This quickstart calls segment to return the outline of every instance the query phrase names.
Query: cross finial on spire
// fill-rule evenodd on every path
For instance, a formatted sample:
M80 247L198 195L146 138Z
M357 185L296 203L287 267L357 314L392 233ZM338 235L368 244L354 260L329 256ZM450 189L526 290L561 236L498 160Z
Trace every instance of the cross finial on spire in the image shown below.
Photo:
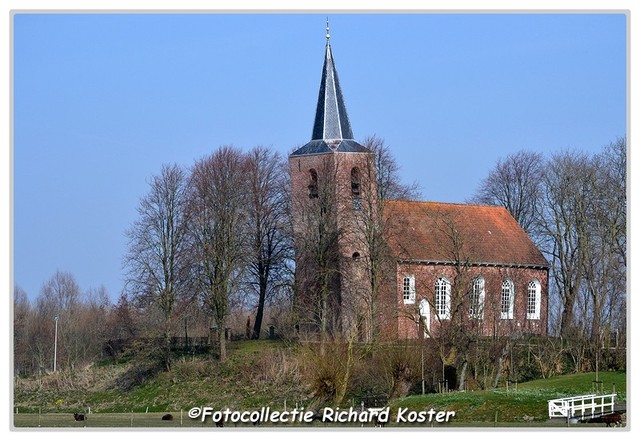
M329 42L330 36L330 30L328 17L327 16L326 27L326 35L327 43Z

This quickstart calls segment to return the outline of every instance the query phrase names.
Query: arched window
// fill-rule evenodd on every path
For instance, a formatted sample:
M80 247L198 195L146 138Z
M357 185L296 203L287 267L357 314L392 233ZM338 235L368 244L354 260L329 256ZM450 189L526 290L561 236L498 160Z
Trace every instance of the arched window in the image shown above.
M404 304L411 304L415 303L415 279L413 275L406 275L403 279L403 300Z
M351 192L353 196L359 196L360 194L360 175L359 170L356 166L351 169Z
M527 319L537 320L540 319L541 288L540 282L534 279L528 284L527 295Z
M439 277L435 284L435 307L437 316L441 319L447 320L450 319L451 299L451 286L449 281L443 277Z
M309 170L310 178L310 182L308 187L309 189L309 197L312 198L318 198L318 177L317 173L314 168Z
M514 283L510 280L506 280L502 282L501 299L501 319L513 319L514 315Z
M480 277L476 277L472 283L472 287L470 295L469 304L469 314L470 318L483 319L483 314L485 291L485 283L484 278Z

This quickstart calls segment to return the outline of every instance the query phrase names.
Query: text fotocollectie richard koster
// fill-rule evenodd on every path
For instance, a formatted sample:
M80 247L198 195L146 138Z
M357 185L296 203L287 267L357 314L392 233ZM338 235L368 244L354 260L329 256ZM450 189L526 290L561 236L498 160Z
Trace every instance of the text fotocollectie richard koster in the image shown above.
M188 414L191 419L200 419L203 423L210 418L213 422L236 423L311 423L316 420L325 423L363 423L386 424L392 422L399 424L410 423L445 423L455 416L455 411L437 410L433 409L416 411L401 407L397 409L395 416L391 418L391 409L388 407L364 409L359 407L350 407L346 409L326 407L317 413L303 408L286 411L279 411L273 410L269 407L263 407L259 410L247 411L241 411L229 409L221 410L215 410L211 407L193 407Z

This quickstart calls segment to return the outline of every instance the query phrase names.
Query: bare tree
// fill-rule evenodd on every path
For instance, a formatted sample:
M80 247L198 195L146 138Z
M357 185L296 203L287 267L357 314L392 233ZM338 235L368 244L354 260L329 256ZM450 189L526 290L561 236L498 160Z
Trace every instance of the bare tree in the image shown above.
M624 316L624 310L620 311L616 306L621 305L626 289L626 139L621 139L605 147L601 154L594 156L593 163L595 176L592 190L586 206L588 225L584 246L585 264L584 268L585 286L585 293L588 299L585 303L587 316L592 319L583 321L589 324L591 329L586 329L590 334L590 339L599 347L605 330L611 331L619 316Z
M178 165L163 165L160 174L151 178L149 193L141 199L138 210L139 217L127 232L129 240L129 248L123 263L127 269L126 286L136 299L148 305L153 305L161 311L163 317L164 363L167 370L171 369L171 350L172 320L177 296L182 295L186 291L187 249L185 229L186 180L184 171Z
M497 162L496 167L483 182L472 201L504 206L533 238L551 263L549 314L550 321L557 308L558 332L565 337L572 336L598 341L614 327L623 327L626 308L625 296L626 272L626 139L621 138L607 146L597 156L574 151L561 151L543 162L541 154L522 151Z
M79 337L81 329L83 324L80 316L81 306L81 295L80 288L75 278L71 273L62 271L56 271L53 276L44 283L41 292L41 296L45 299L51 299L55 315L58 319L58 337L57 342L58 354L57 363L59 368L68 368L73 369L81 357Z
M82 294L73 274L57 270L43 285L40 293L32 305L25 292L17 285L14 289L14 362L15 374L35 374L50 371L72 370L89 364L101 358L103 344L107 336L107 317L111 307L106 288L90 289Z
M14 327L15 363L16 372L33 373L42 373L46 371L74 368L78 361L82 361L77 350L78 344L76 340L82 328L91 325L82 320L82 304L78 284L70 273L57 271L43 284L40 293L32 306L21 287L16 286L14 290L14 312L15 316ZM56 339L56 323L59 331Z
M115 305L113 305L108 314L109 339L125 339L134 337L138 334L139 328L139 324L136 318L136 311L133 303L126 292L122 292Z
M212 314L218 332L219 352L221 361L226 359L226 351L225 332L231 297L237 290L248 250L244 241L243 229L245 222L247 200L246 195L246 161L240 150L230 146L222 146L211 155L197 162L193 167L190 180L189 215L189 227L192 243L193 260L195 264L193 270L197 289L203 302Z
M30 327L32 331L29 336L29 347L38 373L53 370L54 348L54 318L59 312L52 299L47 298L41 294L36 299L34 307L31 325Z
M81 326L78 326L78 335L75 341L77 345L79 353L79 362L88 363L100 358L102 354L102 348L109 335L108 321L108 317L111 306L108 292L104 286L96 288L90 288L83 293L83 297L82 306L79 312Z
M482 182L471 202L490 205L497 205L505 207L527 233L531 235L534 231L539 210L540 196L544 162L543 154L522 150L516 153L508 155L505 159L498 160L496 166Z
M74 276L68 272L57 270L52 277L45 282L41 290L41 296L51 301L55 309L62 312L71 311L77 306L80 300L80 288Z
M588 155L566 151L552 156L548 162L544 176L540 220L540 231L543 251L551 259L552 280L562 301L562 313L560 329L561 335L566 336L570 334L574 325L574 306L583 283L589 219L586 208L595 183L595 171Z
M256 147L247 154L247 170L246 175L248 188L247 219L247 241L250 245L251 250L248 263L248 284L257 294L257 306L251 337L255 339L260 337L266 301L282 284L287 283L287 261L291 259L292 249L291 238L288 232L289 220L288 194L290 184L287 178L286 163L278 153L264 147Z
M30 325L31 307L27 294L20 286L14 285L13 308L14 319L13 324L13 362L14 372L17 376L22 373L30 373L33 369L30 351L29 350Z

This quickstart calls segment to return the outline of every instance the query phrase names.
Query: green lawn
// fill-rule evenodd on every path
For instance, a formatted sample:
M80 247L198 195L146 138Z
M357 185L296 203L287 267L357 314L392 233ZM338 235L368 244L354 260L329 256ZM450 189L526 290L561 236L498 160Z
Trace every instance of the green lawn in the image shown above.
M531 421L548 423L548 400L565 397L589 394L593 391L595 373L584 374L568 375L533 381L514 386L487 391L463 392L453 392L445 394L434 394L410 396L396 401L391 408L405 407L416 411L426 409L456 411L455 421L471 424L485 425L493 423L506 424L522 424ZM626 401L626 372L605 372L598 375L605 395L614 391L618 394L615 402Z
M389 427L398 428L462 427L531 428L567 426L565 421L548 421L547 400L569 396L591 393L595 374L577 374L532 381L514 386L489 391L457 392L409 396L391 403ZM86 421L76 422L69 412L31 413L13 414L15 428L59 427L98 428L185 428L196 429L202 428L217 429L210 418L203 424L200 419L190 419L187 414L188 409L170 411L174 420L165 422L160 418L167 412L106 412L90 413ZM626 400L626 374L622 372L607 372L599 374L604 394L616 391L618 395L616 403ZM274 424L269 427L319 428L324 427L338 428L349 427L361 427L361 423L324 423L316 421L312 423ZM403 408L405 417L411 412L427 412L434 409L432 421L427 420L420 422L396 422L398 413ZM456 412L449 422L436 423L435 412ZM251 423L227 423L224 427L254 427ZM239 406L243 410L256 410L251 407ZM282 411L282 405L272 407ZM586 427L583 425L573 425L572 427Z

